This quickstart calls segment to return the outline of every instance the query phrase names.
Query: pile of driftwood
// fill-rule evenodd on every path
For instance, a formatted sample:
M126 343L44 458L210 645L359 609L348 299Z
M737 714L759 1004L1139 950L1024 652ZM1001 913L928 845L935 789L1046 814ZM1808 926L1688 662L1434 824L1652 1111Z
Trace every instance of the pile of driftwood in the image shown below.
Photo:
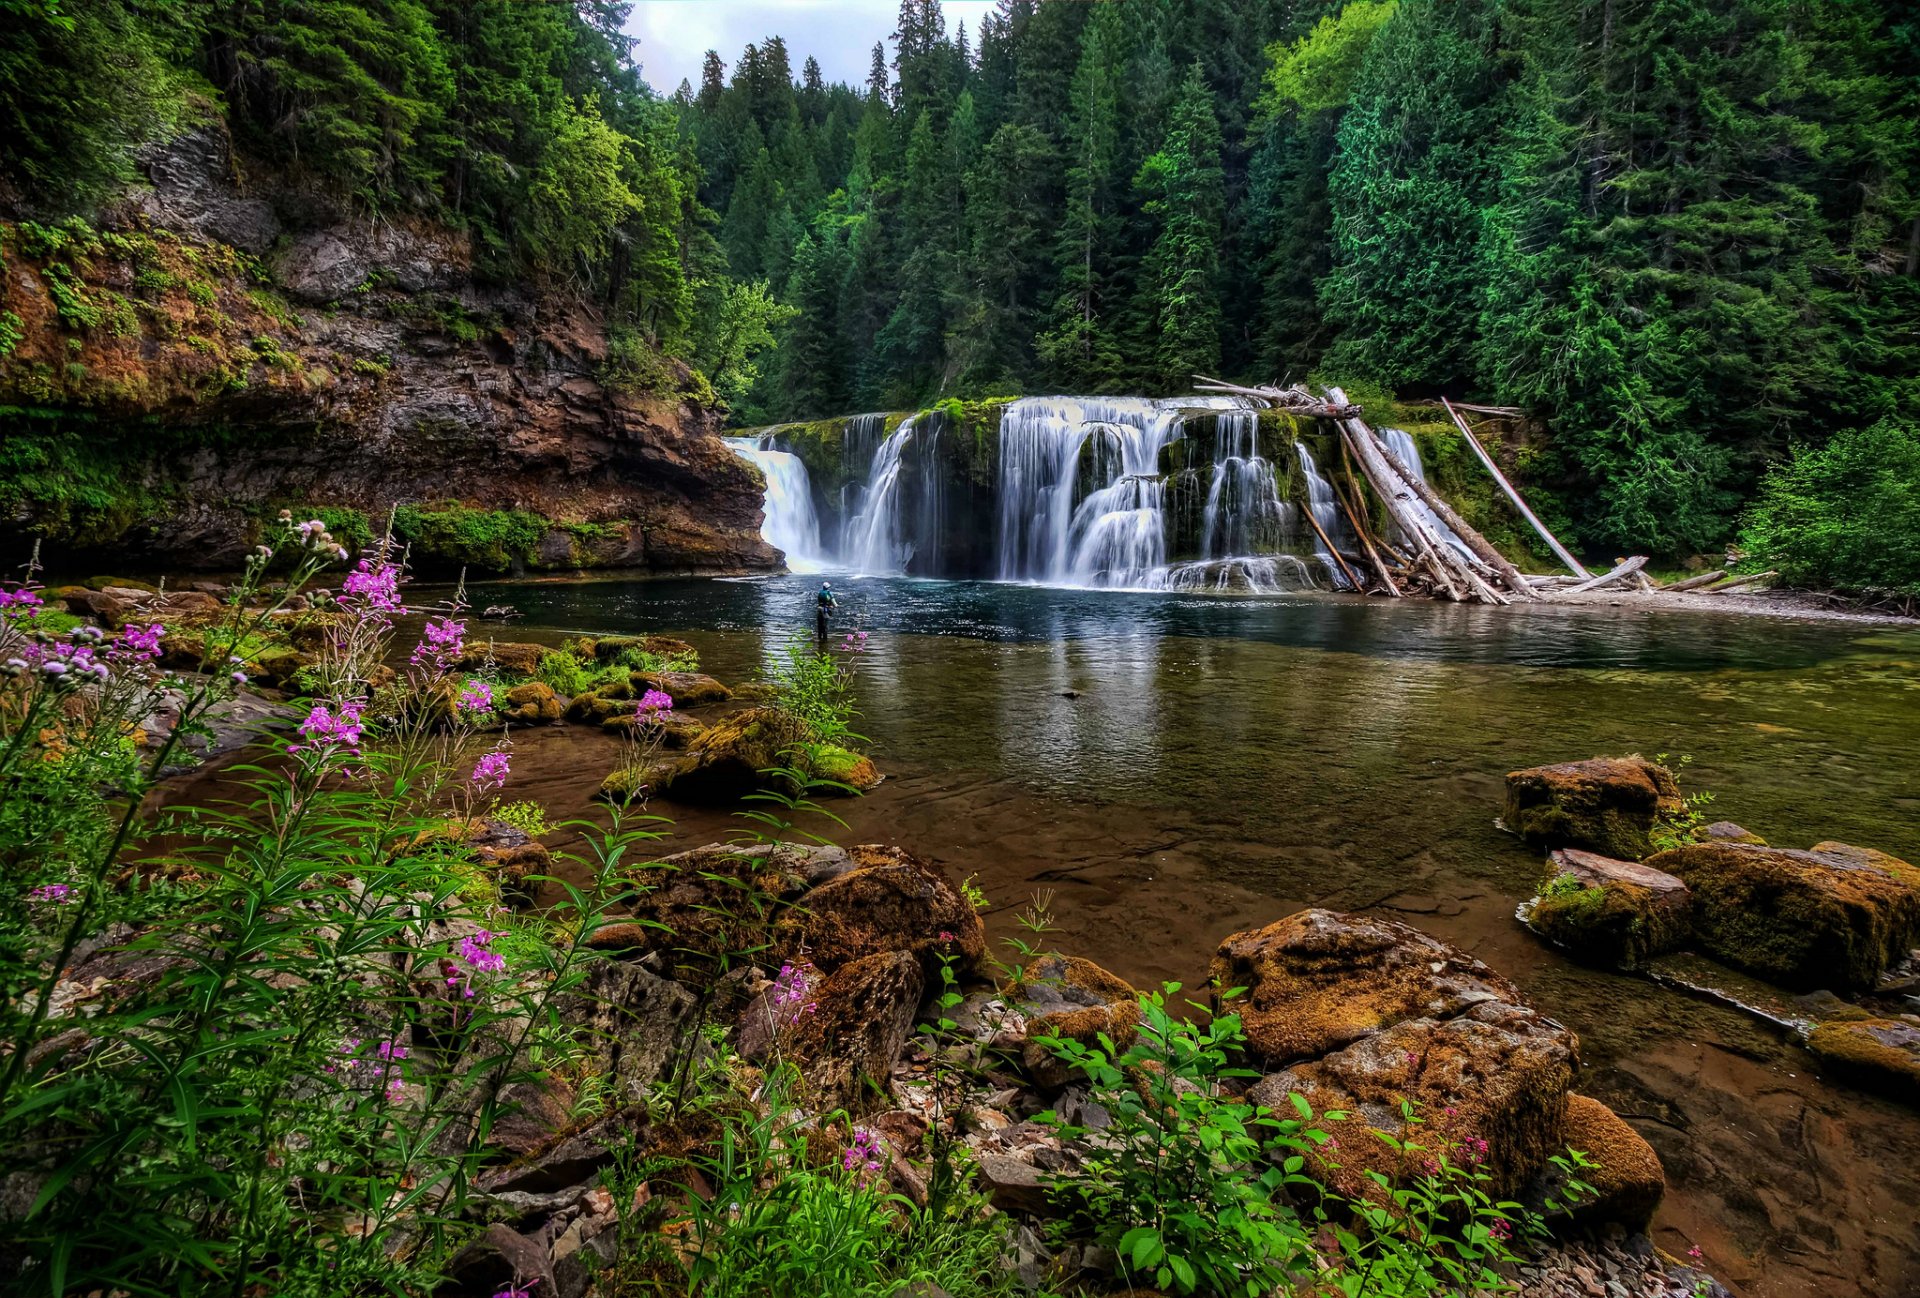
M1247 387L1195 374L1196 391L1242 395L1289 413L1332 420L1339 430L1346 474L1327 473L1346 525L1362 554L1343 549L1309 510L1308 522L1352 589L1397 598L1413 594L1500 605L1579 594L1611 587L1633 590L1702 590L1712 593L1743 588L1772 578L1772 572L1731 578L1724 570L1659 587L1645 575L1646 556L1631 556L1603 574L1590 574L1534 513L1467 425L1461 410L1508 418L1522 411L1441 402L1475 454L1517 510L1569 570L1570 575L1524 575L1397 456L1362 417L1364 411L1335 386L1318 397L1300 385ZM1374 528L1361 481L1383 507L1392 529Z

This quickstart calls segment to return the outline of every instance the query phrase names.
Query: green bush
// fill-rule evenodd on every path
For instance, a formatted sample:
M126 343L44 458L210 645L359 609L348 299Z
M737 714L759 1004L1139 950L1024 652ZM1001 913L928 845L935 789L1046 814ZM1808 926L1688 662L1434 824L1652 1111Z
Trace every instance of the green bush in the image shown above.
M773 672L780 707L808 725L817 743L832 745L850 736L850 725L857 712L853 701L851 671L832 654L816 652L804 642L796 641L785 646L783 663Z
M588 668L577 656L564 651L544 653L537 663L535 678L546 684L558 694L567 697L573 697L590 688L592 681Z
M1753 570L1775 569L1790 584L1852 592L1920 596L1920 498L1920 426L1887 419L1869 428L1839 432L1822 446L1797 448L1792 458L1771 470L1744 522L1742 543Z
M451 501L435 507L404 505L395 510L394 531L420 555L491 571L505 571L534 560L536 547L549 528L548 520L529 512L476 509Z

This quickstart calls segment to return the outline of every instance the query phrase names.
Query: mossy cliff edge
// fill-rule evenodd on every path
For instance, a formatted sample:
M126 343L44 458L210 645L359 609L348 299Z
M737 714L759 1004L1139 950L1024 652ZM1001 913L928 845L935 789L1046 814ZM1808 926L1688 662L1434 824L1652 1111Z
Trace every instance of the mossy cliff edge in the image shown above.
M682 365L659 356L637 369L596 312L580 299L477 283L464 237L423 223L393 224L305 213L303 225L282 224L284 205L241 194L221 140L200 132L147 156L148 187L89 223L0 219L0 524L17 545L41 537L54 560L136 555L143 566L232 567L280 507L323 514L348 541L382 526L390 511L418 561L485 572L611 566L679 572L767 568L778 561L758 535L762 482L721 443L710 391Z

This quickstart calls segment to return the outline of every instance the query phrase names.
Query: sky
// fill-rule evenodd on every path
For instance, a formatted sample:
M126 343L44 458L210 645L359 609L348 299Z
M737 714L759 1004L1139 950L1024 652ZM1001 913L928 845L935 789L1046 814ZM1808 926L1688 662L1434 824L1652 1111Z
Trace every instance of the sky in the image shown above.
M872 45L889 39L898 18L899 0L636 0L627 30L640 39L637 55L646 81L664 96L671 95L684 78L697 88L704 51L717 48L726 64L729 78L742 47L774 34L785 37L796 80L809 54L819 60L826 80L863 85L869 72ZM970 44L976 45L980 19L994 8L994 0L943 0L942 7L950 36L962 20L967 26Z

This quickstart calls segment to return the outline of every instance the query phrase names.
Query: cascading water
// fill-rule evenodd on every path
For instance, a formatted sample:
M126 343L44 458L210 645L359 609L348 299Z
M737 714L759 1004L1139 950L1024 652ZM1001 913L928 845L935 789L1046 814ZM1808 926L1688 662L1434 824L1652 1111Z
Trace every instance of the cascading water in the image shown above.
M1420 481L1425 482L1424 470L1417 444L1408 432L1395 428L1384 428L1379 430L1381 437L1394 456ZM1417 496L1407 502L1410 509L1430 527L1434 533L1471 563L1479 562L1467 545Z
M1066 585L1132 586L1145 584L1166 561L1160 451L1179 435L1180 403L1164 403L1138 398L1035 398L1014 401L1004 412L1000 426L997 563L1000 578ZM1075 504L1082 482L1090 489Z
M821 541L808 472L797 456L762 444L771 439L727 438L725 444L741 457L759 468L766 482L761 537L785 554L789 569L796 572L818 572L827 559Z
M839 551L845 553L852 530L852 522L860 513L866 498L866 484L876 453L885 436L885 413L872 413L849 417L842 428L841 457L846 476L838 504Z
M858 573L869 575L895 575L904 573L914 547L907 535L901 512L904 455L914 436L918 416L905 419L879 446L875 451L858 512L848 519L842 553L844 561ZM922 479L934 479L934 489L938 487L936 475L927 472Z
M1209 560L1269 554L1281 547L1291 526L1291 507L1279 498L1272 465L1259 455L1259 416L1254 409L1223 410L1216 416L1213 470L1202 522L1202 557Z
M1332 487L1319 473L1311 454L1303 443L1296 442L1295 447L1307 485L1308 507L1320 529L1329 539L1342 533L1339 507ZM1329 579L1336 589L1351 587L1341 571L1338 561L1317 533L1314 539L1315 556L1326 570Z

